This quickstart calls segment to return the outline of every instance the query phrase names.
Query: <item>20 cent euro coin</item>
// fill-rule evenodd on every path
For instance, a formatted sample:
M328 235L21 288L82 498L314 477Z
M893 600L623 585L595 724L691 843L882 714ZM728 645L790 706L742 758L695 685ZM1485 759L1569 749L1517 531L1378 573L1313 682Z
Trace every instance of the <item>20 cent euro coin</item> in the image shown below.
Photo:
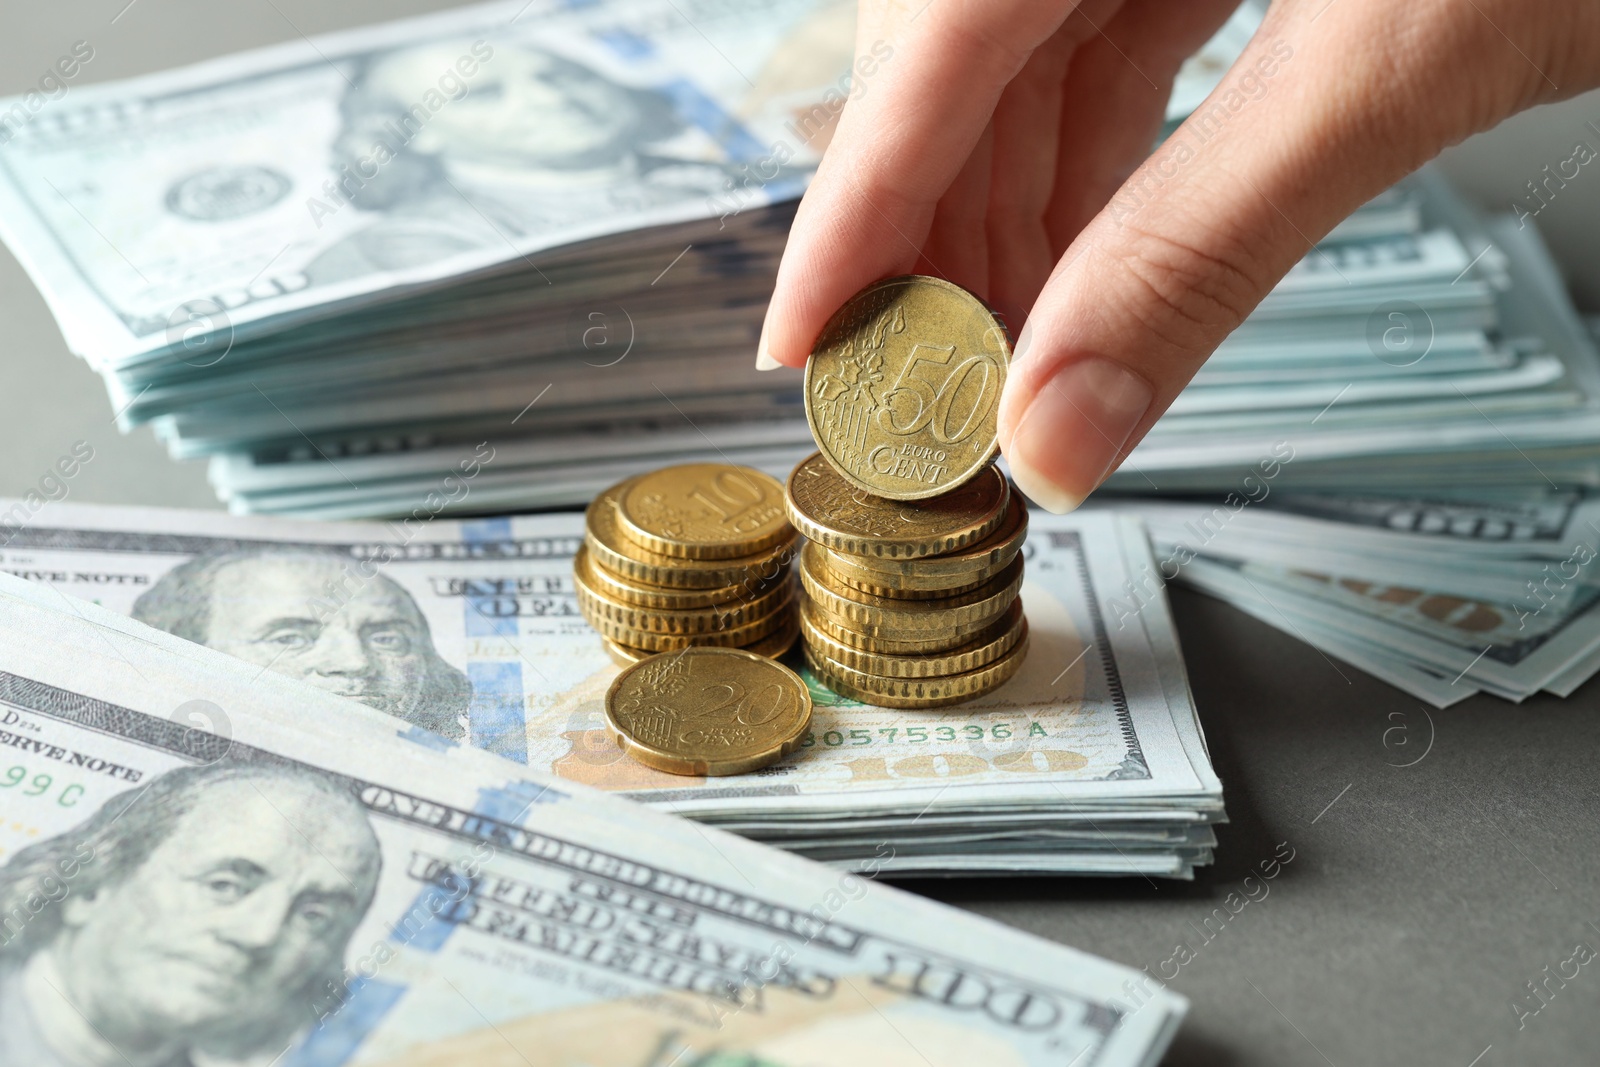
M796 749L810 722L812 705L809 689L796 673L770 659L739 648L691 647L656 655L625 668L608 689L605 704L606 720L620 747L634 759L657 770L684 775L732 775L765 767Z

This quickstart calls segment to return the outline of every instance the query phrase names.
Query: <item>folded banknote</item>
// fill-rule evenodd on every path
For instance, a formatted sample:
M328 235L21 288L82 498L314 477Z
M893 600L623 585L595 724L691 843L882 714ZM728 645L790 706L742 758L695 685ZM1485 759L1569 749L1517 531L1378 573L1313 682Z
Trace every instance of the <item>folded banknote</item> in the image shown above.
M282 675L173 637L37 584L0 576L0 1042L0 1062L12 1067L80 1067L116 1063L549 1067L658 1064L973 1064L1154 1064L1186 1006L1146 975L914 897L468 749L398 730L394 718Z
M908 846L892 865L902 874L952 869L1124 871L1182 876L1210 857L1212 823L1222 819L1222 788L1211 768L1165 599L1148 600L1135 616L1117 616L1109 606L1152 563L1142 525L1116 516L1035 517L1026 546L1028 578L1021 591L1031 629L1031 653L1019 676L988 697L940 712L891 711L840 698L809 678L816 706L811 728L795 756L763 771L732 778L689 778L648 769L619 751L604 723L603 697L617 671L576 605L571 559L582 538L582 516L571 514L456 520L419 516L388 524L324 524L152 509L80 506L56 503L4 533L0 570L40 583L64 597L89 599L158 628L378 709L442 739L483 748L549 774L607 789L844 864L868 863L888 824ZM980 839L941 839L940 816L967 818Z

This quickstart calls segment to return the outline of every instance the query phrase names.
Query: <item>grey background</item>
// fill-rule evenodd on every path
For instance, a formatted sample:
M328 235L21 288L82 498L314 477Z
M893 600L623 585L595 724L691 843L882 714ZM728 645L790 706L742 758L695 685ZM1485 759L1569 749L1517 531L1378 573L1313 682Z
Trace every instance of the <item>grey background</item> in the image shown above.
M1166 1062L1177 1065L1590 1064L1600 1060L1600 959L1587 966L1519 1030L1512 1000L1534 1004L1523 985L1569 957L1579 941L1600 951L1600 837L1596 820L1599 682L1564 701L1540 697L1518 707L1482 696L1440 713L1215 601L1178 589L1173 597L1193 684L1233 822L1221 829L1217 863L1191 884L1126 880L1014 879L911 883L910 887L1038 934L1154 972L1182 941L1196 953L1169 985L1193 1000L1193 1011ZM11 255L0 249L0 495L20 495L78 439L92 443L97 456L72 483L75 501L216 507L200 465L171 463L146 429L121 437L97 376L67 352L43 302ZM445 6L428 0L327 4L304 0L147 0L25 5L9 0L0 37L0 96L23 92L78 39L90 40L97 52L78 82L124 77L296 37ZM1544 165L1566 158L1589 120L1600 122L1600 93L1528 113L1445 154L1444 166L1462 188L1487 206L1504 211ZM1600 180L1585 170L1537 219L1585 308L1600 311ZM1267 895L1208 936L1202 923L1284 842L1294 853Z

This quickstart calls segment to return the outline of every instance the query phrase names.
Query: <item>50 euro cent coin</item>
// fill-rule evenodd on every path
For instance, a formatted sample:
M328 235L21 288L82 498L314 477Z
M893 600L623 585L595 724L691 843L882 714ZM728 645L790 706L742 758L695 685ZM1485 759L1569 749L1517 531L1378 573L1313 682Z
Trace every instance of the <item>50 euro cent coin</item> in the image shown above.
M846 585L862 591L886 596L919 599L955 594L980 585L1008 566L1018 555L1026 538L1028 526L1028 509L1021 497L1014 493L1010 497L1002 522L984 538L963 548L936 556L907 559L862 556L825 549L825 557L828 571Z
M885 559L910 560L952 552L983 539L996 529L1006 516L1010 492L1006 479L994 466L986 466L967 482L938 496L916 501L899 501L881 497L848 482L819 452L803 460L790 474L786 488L786 507L791 524L807 539L839 553Z
M956 627L948 632L940 632L930 636L894 637L863 633L849 628L808 602L802 605L802 618L807 625L850 647L868 652L908 656L924 656L940 654L975 639L989 624L972 627Z
M854 486L888 499L917 500L937 496L972 478L992 461L997 452L996 415L1011 356L1011 343L1004 324L982 300L958 286L938 278L908 274L875 283L848 300L825 326L808 361L805 380L807 420L823 456Z
M916 640L945 637L949 646L963 642L954 639L989 625L1004 614L1018 594L1023 578L1023 560L1016 558L1004 569L979 587L954 596L931 599L904 599L879 596L853 589L838 582L828 571L824 557L816 545L808 543L802 551L800 572L804 588L816 612L829 616L841 626L862 634L900 640Z
M866 674L897 678L918 678L960 674L981 668L1006 655L1027 633L1027 623L1019 597L1001 618L963 644L944 650L897 654L858 648L838 638L806 608L802 608L800 622L807 647L815 653L843 666Z
M1016 643L1001 657L979 668L958 674L929 677L888 677L856 670L828 658L811 645L806 646L806 664L821 683L838 694L867 704L896 709L930 709L966 702L994 691L1015 675L1024 662L1028 649L1028 638L1025 631Z

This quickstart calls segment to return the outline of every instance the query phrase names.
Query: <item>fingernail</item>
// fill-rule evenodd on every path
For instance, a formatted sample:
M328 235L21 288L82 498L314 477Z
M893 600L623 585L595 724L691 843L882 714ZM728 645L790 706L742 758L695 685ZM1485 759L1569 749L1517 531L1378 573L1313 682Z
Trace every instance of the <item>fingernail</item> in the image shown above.
M768 347L765 329L763 330L758 346L756 365L757 371L768 371L778 368L781 364L770 355Z
M1024 359L1031 346L1033 337L1032 320L1026 321L1018 335L1012 351L1011 362L1016 363Z
M1153 398L1153 388L1141 377L1112 360L1096 356L1077 359L1058 370L1023 412L1006 453L1014 479L1021 490L1038 505L1061 515L1076 508L1110 471L1125 443L1146 414Z

